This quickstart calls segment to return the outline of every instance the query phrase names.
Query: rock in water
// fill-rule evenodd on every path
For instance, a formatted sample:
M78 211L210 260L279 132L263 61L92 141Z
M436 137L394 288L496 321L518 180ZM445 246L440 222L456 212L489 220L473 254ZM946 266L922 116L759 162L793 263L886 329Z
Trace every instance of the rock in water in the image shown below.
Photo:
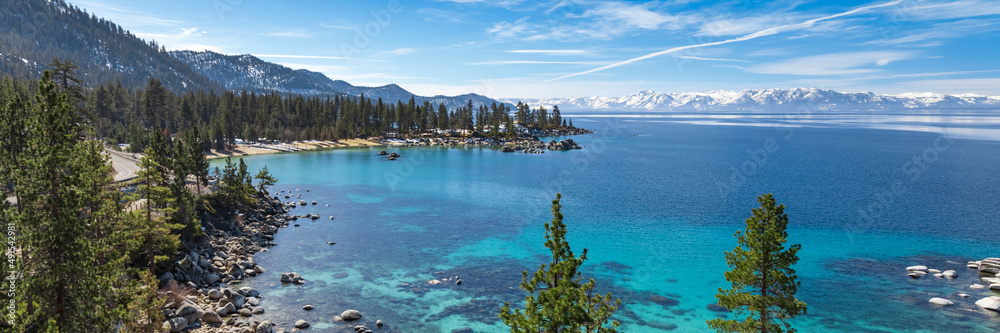
M986 297L977 301L975 304L985 309L995 311L1000 311L1000 296L992 296L990 297Z
M911 271L907 274L911 277L915 279L916 279L924 276L928 274L924 271Z
M935 297L930 299L929 302L930 303L937 305L944 306L949 306L954 304L952 301L942 298Z
M953 270L947 270L943 272L942 271L942 275L948 278L957 278L958 276L957 272Z
M362 314L358 311L356 310L350 309L343 312L340 317L345 321L353 321L362 318Z
M307 311L309 311L315 308L314 307L314 306L310 304L306 304L308 305L303 306L303 309Z
M376 326L378 327L382 327L384 324L380 319L376 321Z
M304 320L303 320L299 319L301 320L296 321L294 327L302 329L303 328L307 328L311 325L309 323Z
M988 259L983 259L980 263L978 267L979 272L984 273L992 274L996 274L1000 273L1000 258L986 258Z
M981 284L972 284L971 286L970 284L970 289L974 290L978 290L985 289L985 286Z
M271 333L273 332L273 328L275 325L273 322L267 320L260 322L257 326L254 333Z
M928 270L927 266L919 265L917 266L910 266L905 269L908 271L924 271Z

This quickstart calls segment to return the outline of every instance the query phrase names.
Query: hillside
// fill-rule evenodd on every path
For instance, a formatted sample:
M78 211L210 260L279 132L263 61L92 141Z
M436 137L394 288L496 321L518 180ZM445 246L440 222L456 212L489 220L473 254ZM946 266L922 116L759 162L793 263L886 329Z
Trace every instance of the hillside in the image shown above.
M222 87L169 55L163 48L154 43L148 43L117 24L90 14L61 0L0 0L0 72L19 78L36 78L57 57L62 61L70 61L78 66L77 76L90 86L119 79L124 86L132 88L145 86L149 78L159 78L167 89L185 91L199 89L219 91Z
M468 94L456 96L437 96L429 97L416 95L395 84L373 87L356 86L341 80L333 80L323 74L302 69L296 70L277 64L262 60L252 55L227 55L209 51L200 52L190 51L172 51L171 55L192 68L199 73L223 85L226 89L237 91L269 92L273 91L306 95L342 95L359 96L363 94L370 98L380 98L385 102L408 101L412 96L419 105L426 100L435 105L442 103L451 109L466 105L470 98L476 107L493 103L493 99L475 94Z

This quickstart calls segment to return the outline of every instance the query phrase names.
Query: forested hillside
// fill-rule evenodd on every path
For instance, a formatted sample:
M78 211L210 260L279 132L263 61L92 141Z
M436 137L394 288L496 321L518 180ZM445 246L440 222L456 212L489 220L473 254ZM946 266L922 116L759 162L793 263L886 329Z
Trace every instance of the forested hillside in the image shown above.
M158 78L168 90L186 91L199 89L221 91L222 87L173 57L162 47L153 42L146 42L113 22L99 18L61 0L0 0L0 73L6 73L18 78L36 79L55 57L78 65L77 75L87 85L95 86L100 83L118 80L127 88L142 87L150 77Z

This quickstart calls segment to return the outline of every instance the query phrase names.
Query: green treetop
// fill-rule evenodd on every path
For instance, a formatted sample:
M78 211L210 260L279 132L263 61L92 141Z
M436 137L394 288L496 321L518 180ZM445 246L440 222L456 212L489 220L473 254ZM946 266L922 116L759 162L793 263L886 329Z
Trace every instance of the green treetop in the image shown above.
M717 296L718 304L736 313L737 317L743 317L743 321L718 319L709 320L707 325L719 332L796 332L786 320L800 314L806 314L806 304L793 297L800 284L794 270L790 267L798 261L797 253L801 246L797 244L785 248L788 219L784 212L784 205L776 205L771 193L759 197L760 208L753 209L753 215L746 220L746 230L735 234L739 245L731 252L726 252L726 262L733 269L725 273L725 279L732 283L732 288L727 290L720 288Z
M545 246L551 251L553 260L551 264L542 264L529 281L527 270L523 274L520 288L530 293L525 299L525 308L511 310L510 303L505 303L499 315L503 322L511 328L511 332L597 332L604 333L615 332L620 323L613 321L608 327L604 327L611 316L621 305L620 300L612 299L611 294L601 295L594 292L595 283L593 279L583 284L579 268L587 258L587 249L579 258L574 255L565 237L567 231L560 210L561 195L557 193L557 198L552 203L553 220L545 224L546 234Z

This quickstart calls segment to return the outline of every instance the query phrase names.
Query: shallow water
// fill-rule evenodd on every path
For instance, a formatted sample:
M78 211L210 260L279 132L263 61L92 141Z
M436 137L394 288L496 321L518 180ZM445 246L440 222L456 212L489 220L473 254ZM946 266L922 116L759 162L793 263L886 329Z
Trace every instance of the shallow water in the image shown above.
M353 331L331 318L349 308L360 310L369 326L378 318L385 322L384 332L447 332L463 328L486 332L505 331L496 314L503 302L521 303L525 294L517 289L523 270L533 271L546 261L543 224L550 219L549 204L561 191L571 247L577 252L589 249L584 274L597 280L598 290L622 299L624 307L616 316L624 332L707 331L705 320L726 315L709 308L719 287L726 287L724 252L737 245L734 237L762 193L773 193L790 218L789 241L803 244L796 270L802 285L796 296L809 305L808 314L791 321L801 332L930 332L951 331L994 332L1000 330L1000 316L977 312L972 302L990 293L967 289L977 278L964 262L1000 254L1000 143L924 132L842 127L824 128L777 126L704 126L635 118L575 117L575 125L596 130L596 134L573 137L585 150L539 154L504 153L480 148L399 148L400 160L388 161L371 149L345 149L247 157L252 171L265 165L280 180L274 191L289 190L320 205L295 208L293 214L319 213L323 218L278 232L276 246L256 257L269 272L243 283L261 289L266 314L254 318L290 323L302 318L312 323L312 331ZM959 279L908 278L904 267L917 264L959 271ZM296 270L310 282L302 286L280 285L279 274ZM461 276L464 284L428 285L427 280ZM957 304L943 309L926 303L935 296L953 300ZM315 304L316 310L302 311L304 304ZM955 295L963 291L973 296L965 300Z

